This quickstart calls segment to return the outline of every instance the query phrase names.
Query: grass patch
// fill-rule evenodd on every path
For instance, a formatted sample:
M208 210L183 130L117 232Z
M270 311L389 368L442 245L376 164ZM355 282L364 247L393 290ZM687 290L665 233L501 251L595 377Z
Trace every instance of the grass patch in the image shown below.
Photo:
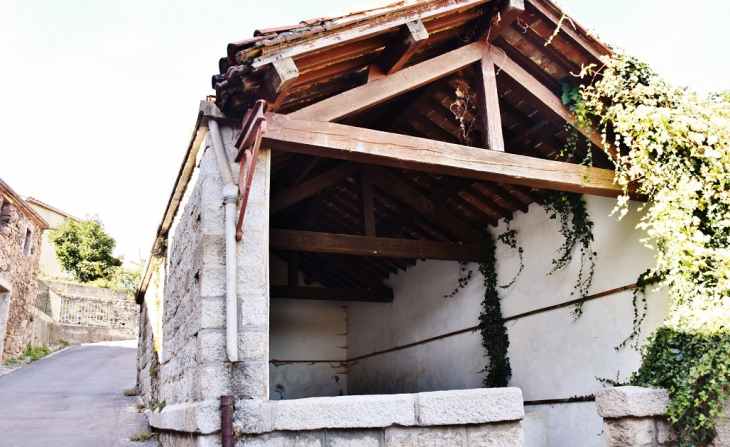
M15 366L19 364L20 364L20 359L16 358L15 358L7 360L4 364L4 366Z
M140 394L140 390L138 389L127 389L129 390L125 390L123 393L124 396L139 396Z
M59 344L63 346L65 348L69 346L71 344L67 341L62 339L60 341L59 339Z
M158 410L160 411L165 408L166 404L166 401L159 402L159 403L154 400L150 400L150 404L149 402L151 412L152 411Z
M50 354L50 349L45 345L36 348L32 348L29 342L25 354L26 357L30 357L31 361L36 361Z
M145 442L151 439L157 439L157 434L156 434L152 432L143 430L136 434L131 437L130 436L130 441L139 442Z

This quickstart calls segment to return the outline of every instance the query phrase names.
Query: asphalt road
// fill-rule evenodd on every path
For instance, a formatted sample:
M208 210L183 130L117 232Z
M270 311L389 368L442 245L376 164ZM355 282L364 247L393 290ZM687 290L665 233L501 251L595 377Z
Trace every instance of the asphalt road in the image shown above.
M147 428L145 418L136 410L137 397L125 397L122 391L136 387L136 341L102 343L74 346L18 369L0 378L0 447L138 446L157 445L153 440L150 444L128 441L131 436Z

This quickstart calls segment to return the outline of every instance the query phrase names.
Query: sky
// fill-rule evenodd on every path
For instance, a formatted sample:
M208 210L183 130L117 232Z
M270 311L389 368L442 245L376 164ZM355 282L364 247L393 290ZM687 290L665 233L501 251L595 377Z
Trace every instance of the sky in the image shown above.
M251 37L255 29L295 24L302 20L335 14L342 10L372 5L373 1L271 0L257 2L212 0L206 2L138 0L0 0L0 177L19 194L35 198L78 217L98 215L118 244L114 252L131 260L147 257L161 220L195 122L199 101L213 93L209 78L217 73L218 59L225 56L227 43ZM668 81L704 93L730 89L730 2L717 0L562 0L558 3L579 23L648 63Z

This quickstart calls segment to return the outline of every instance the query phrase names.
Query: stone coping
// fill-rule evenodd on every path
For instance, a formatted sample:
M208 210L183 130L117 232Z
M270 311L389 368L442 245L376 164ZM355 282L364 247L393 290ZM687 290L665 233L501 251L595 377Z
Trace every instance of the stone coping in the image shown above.
M663 416L666 412L667 405L669 402L669 397L666 389L655 389L633 386L618 387L603 389L596 393L595 403L599 415L604 418L639 417L658 416Z
M522 420L524 416L522 392L519 388L493 388L428 392L413 394L379 395L366 395L310 398L276 401L252 399L237 399L235 403L235 420L237 431L247 434L258 434L279 431L299 431L329 429L382 428L398 426L436 426L480 424ZM207 434L220 430L219 402L212 400L203 402L168 405L162 411L146 412L151 426L160 429Z

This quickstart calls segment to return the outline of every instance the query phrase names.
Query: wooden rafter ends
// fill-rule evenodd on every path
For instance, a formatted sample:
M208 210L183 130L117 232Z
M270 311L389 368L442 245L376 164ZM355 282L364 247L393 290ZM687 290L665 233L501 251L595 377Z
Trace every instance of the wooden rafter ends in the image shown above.
M481 132L483 147L492 150L504 152L505 148L500 111L493 57L489 47L484 47L482 57L474 66L474 72L476 80L476 87L479 111L479 121Z
M302 299L319 300L381 302L385 303L393 301L393 291L390 289L378 289L374 290L366 289L317 287L270 285L270 298L277 298Z
M482 259L483 254L481 246L461 244L403 239L385 238L325 233L290 230L270 229L270 249L275 250L281 250L323 253L331 253L362 256L387 257L413 259L429 259L477 262Z
M622 193L622 187L614 182L614 172L610 170L593 168L550 160L545 160L497 151L491 151L454 144L331 123L295 120L283 115L267 114L268 129L262 144L269 148L360 162L496 182L611 197L615 197Z
M268 105L268 110L273 111L278 110L287 94L292 87L299 76L299 72L294 62L290 57L272 62L265 76L260 90L259 99L263 99L267 101Z

